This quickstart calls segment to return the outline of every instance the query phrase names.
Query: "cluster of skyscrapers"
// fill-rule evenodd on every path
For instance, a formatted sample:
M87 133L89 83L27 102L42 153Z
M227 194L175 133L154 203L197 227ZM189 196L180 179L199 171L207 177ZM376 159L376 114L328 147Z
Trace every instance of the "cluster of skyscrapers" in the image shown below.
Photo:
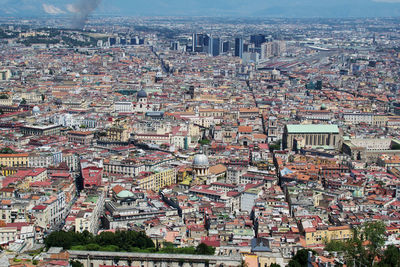
M215 37L209 34L201 33L193 33L191 39L186 45L182 45L177 41L171 43L171 50L182 50L201 53L206 53L212 56L217 56L223 53L230 53L235 56L242 58L247 61L257 61L275 56L280 56L286 52L286 41L274 41L272 38L262 34L252 35L250 36L250 40L246 40L242 37L238 37L234 38L234 44L228 40L223 40L219 37Z
M238 57L250 60L257 61L261 59L265 59L269 58L273 56L280 56L286 52L286 41L274 41L273 39L261 34L256 35L250 35L250 43L247 43L240 37L235 38L235 51L234 55Z
M202 52L207 53L213 56L218 56L223 49L221 49L221 43L220 38L211 36L211 35L199 33L194 33L192 36L192 44L191 48L193 52Z

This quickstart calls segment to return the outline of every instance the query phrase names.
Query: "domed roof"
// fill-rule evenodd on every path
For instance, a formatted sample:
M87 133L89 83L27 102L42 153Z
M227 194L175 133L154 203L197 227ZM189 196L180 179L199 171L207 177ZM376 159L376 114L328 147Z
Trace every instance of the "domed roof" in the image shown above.
M127 190L123 190L117 194L117 197L121 198L125 198L132 197L135 195L133 193Z
M34 106L32 110L33 113L39 113L40 112L40 108L38 106Z
M274 69L272 71L272 75L279 75L280 73L278 70Z
M193 166L202 166L209 165L209 162L207 156L203 154L196 154L194 157L193 162Z
M137 94L137 98L147 98L147 94L145 90L141 89Z
M357 190L353 191L353 197L357 197L358 198L363 197L363 194L361 190Z

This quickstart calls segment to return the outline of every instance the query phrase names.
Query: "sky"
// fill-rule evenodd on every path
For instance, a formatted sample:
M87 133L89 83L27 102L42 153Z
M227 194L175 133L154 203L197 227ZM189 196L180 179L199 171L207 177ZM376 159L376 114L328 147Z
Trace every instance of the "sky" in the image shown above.
M15 15L23 16L60 15L74 15L77 11L77 6L86 6L88 2L92 2L96 6L93 10L94 14L103 15L142 16L225 16L256 17L309 18L321 17L326 18L357 17L389 17L400 16L400 0L144 0L34 0L0 0L0 16Z

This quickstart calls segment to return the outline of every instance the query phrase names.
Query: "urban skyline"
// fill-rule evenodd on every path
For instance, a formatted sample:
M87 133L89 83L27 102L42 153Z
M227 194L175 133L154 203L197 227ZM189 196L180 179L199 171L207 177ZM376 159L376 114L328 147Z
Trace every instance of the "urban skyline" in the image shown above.
M213 1L114 1L84 0L68 1L0 0L0 267L335 267L340 266L399 267L400 259L400 17L395 16L400 1L346 1L283 0L270 6L269 2Z

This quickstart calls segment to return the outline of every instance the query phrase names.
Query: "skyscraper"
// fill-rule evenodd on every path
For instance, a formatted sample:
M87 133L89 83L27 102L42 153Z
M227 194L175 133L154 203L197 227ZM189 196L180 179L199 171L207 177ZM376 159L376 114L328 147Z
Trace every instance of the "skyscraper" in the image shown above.
M222 43L222 52L224 53L228 52L230 47L229 42L230 41L226 41Z
M174 41L176 42L171 42L171 46L170 49L173 50L178 50L179 46L179 41Z
M259 35L251 35L250 38L250 43L254 44L256 48L260 48L262 43L265 43L266 41L266 36L262 34L257 34Z
M108 40L110 46L112 46L116 44L116 38L114 37L109 37Z
M130 44L133 45L137 45L138 43L138 38L137 37L133 37L132 39L131 37Z
M208 50L203 47L208 46L208 41L209 43L208 36L204 34L200 34L194 33L192 37L192 51L195 52L208 52Z
M195 33L193 33L192 38L192 49L193 53L195 50L196 45L197 47L197 34Z
M235 38L235 56L238 57L242 58L243 54L243 39L241 38Z
M211 38L211 53L209 53L213 56L218 56L220 53L220 38Z

